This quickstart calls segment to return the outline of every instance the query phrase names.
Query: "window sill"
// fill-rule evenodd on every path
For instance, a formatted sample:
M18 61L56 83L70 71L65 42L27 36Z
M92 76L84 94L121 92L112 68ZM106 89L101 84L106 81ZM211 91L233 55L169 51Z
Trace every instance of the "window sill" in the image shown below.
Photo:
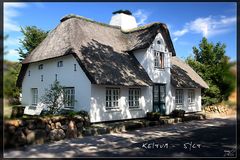
M165 70L165 68L155 67L154 68L154 69L159 70Z
M104 109L105 112L119 112L123 111L119 108L115 108L111 109Z
M129 106L129 110L132 111L142 111L143 109L139 107L131 108Z

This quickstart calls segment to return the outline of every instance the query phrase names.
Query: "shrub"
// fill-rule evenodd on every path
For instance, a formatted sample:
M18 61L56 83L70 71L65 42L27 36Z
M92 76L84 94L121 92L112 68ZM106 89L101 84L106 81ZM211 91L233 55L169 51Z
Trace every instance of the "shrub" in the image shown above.
M177 109L173 110L170 114L170 116L175 118L176 117L180 117L180 118L184 117L185 113L185 111L180 109L178 110Z
M89 115L87 111L82 110L78 112L79 114L80 115L89 117Z
M147 112L147 119L149 120L156 121L154 120L159 120L160 119L160 115L162 115L158 112Z

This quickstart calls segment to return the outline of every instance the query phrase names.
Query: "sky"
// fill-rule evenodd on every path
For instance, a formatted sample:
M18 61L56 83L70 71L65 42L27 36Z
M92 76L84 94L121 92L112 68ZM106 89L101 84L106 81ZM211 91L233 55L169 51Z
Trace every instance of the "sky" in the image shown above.
M139 26L145 25L154 22L160 22L165 23L168 27L170 34L177 56L184 59L191 55L193 56L192 49L193 45L197 47L203 37L207 37L209 42L215 43L220 42L226 44L226 55L229 56L231 61L235 61L237 51L236 46L237 36L236 29L237 6L235 2L200 2L137 2L98 2L100 3L93 2L89 3L85 2L39 2L11 3L4 2L4 35L8 35L8 38L4 42L5 49L3 50L8 52L8 54L4 56L4 59L12 61L18 61L19 57L18 52L15 50L20 47L19 39L24 38L19 27L32 26L37 26L37 27L47 31L51 31L59 24L62 17L69 14L74 14L86 17L96 21L109 24L113 12L120 9L126 9L131 11L135 17Z

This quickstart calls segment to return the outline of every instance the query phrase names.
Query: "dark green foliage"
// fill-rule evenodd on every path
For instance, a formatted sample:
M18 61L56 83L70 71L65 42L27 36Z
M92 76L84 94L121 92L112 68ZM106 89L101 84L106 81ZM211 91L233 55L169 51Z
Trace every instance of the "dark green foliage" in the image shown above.
M183 118L185 114L185 111L180 109L179 110L175 109L176 110L173 110L170 114L171 117L176 118L176 117Z
M206 81L209 86L209 89L203 89L202 92L202 99L203 105L209 105L221 102L224 100L227 100L229 96L234 89L236 84L235 76L231 73L230 69L232 65L229 61L229 57L225 56L225 51L226 45L219 42L217 44L209 43L206 38L203 38L199 45L199 48L198 48L194 46L193 49L194 57L189 57L186 59L186 63L187 63Z
M20 63L11 62L7 61L4 61L4 70L3 85L3 89L4 97L8 99L10 104L19 104L19 101L20 89L16 87L16 82L20 69Z
M21 61L34 49L45 39L48 33L48 31L44 31L40 29L35 26L26 26L25 28L21 28L21 31L24 37L23 39L20 39L20 43L22 46L16 50L18 51L21 58L19 60Z
M157 121L160 119L161 114L158 112L147 112L147 118L148 120Z
M6 52L7 46L4 46L4 54L5 56L8 52L7 50ZM8 39L9 35L4 35L4 41L6 41Z
M45 104L47 105L48 111L51 114L57 114L64 105L67 102L62 98L64 94L63 85L62 87L58 81L54 81L54 83L50 85L50 89L45 89L45 94L41 97L41 101Z

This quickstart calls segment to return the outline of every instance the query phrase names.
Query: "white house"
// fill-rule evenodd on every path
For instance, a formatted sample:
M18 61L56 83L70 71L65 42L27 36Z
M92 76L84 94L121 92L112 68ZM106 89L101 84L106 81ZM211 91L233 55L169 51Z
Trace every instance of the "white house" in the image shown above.
M22 104L27 106L31 105L35 106L41 104L40 100L45 91L55 80L59 81L61 85L65 86L66 93L68 98L71 102L65 105L65 109L71 109L76 111L85 110L89 112L91 122L96 122L140 118L145 117L147 112L155 111L168 115L173 109L183 109L188 112L195 112L201 110L201 88L207 88L208 86L196 72L184 62L177 57L166 25L162 23L154 23L144 26L138 27L135 19L129 11L116 11L111 19L110 25L94 21L80 16L72 15L65 16L57 27L49 33L47 37L31 53L22 63L22 67L18 78L17 85L22 88Z

